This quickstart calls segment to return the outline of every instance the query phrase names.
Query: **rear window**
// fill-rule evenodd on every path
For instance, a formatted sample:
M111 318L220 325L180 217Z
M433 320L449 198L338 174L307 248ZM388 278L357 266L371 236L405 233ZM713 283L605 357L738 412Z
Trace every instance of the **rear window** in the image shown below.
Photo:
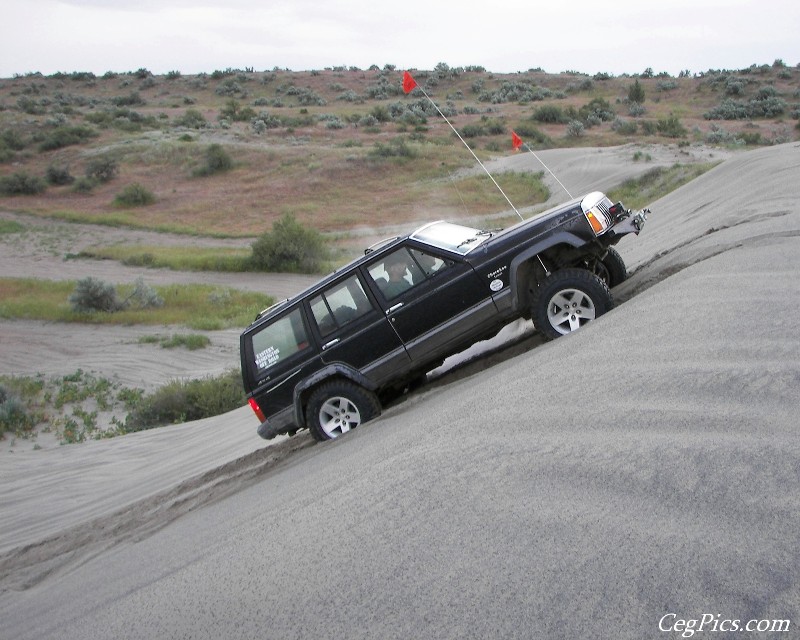
M274 366L309 346L307 333L302 320L300 309L298 308L264 327L252 336L254 360L258 372L262 372Z

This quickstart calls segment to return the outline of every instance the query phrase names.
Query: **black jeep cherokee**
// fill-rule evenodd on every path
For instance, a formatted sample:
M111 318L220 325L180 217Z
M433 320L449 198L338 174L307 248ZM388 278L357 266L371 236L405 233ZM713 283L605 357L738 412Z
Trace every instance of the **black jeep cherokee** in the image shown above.
M627 277L624 262L612 246L628 233L640 233L648 211L633 212L596 191L501 231L484 231L446 222L429 223L407 236L386 240L305 291L262 312L239 338L243 380L249 403L261 421L258 434L267 439L307 427L318 441L333 438L380 414L381 399L392 395L434 368L447 357L496 332L511 321L521 317L530 318L538 330L551 339L575 330L613 307L610 289Z

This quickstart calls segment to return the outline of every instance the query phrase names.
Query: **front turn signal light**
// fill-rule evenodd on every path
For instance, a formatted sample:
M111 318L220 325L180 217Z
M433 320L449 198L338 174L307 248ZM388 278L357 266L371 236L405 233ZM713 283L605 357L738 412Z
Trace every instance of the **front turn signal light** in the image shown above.
M592 211L588 211L585 215L592 228L594 232L598 235L603 232L605 228L602 222L596 217Z

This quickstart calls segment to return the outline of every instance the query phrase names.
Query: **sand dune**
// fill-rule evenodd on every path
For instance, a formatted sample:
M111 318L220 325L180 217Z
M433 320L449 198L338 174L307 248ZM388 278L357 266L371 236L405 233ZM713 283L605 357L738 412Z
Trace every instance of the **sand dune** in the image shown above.
M0 638L255 638L343 637L354 638L635 638L679 636L673 622L710 616L705 628L727 621L789 620L790 628L779 637L796 637L800 618L800 445L797 428L800 375L800 145L794 143L734 155L708 174L655 203L644 233L619 245L634 275L614 293L625 303L580 332L507 359L470 377L431 387L387 411L380 419L334 442L313 446L301 436L268 446L254 439L253 421L245 409L218 418L74 447L7 455L0 470L0 620ZM714 637L750 637L718 629Z

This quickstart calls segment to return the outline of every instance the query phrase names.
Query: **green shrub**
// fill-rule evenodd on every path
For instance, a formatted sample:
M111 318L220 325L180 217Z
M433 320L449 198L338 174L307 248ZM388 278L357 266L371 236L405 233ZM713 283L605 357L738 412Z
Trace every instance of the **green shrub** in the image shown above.
M17 101L17 108L23 112L32 115L41 115L45 113L45 108L36 100L27 96L21 96Z
M579 116L586 121L592 115L602 121L613 121L616 116L610 104L607 100L600 98L593 98L590 102L579 109Z
M64 147L83 143L99 134L93 129L85 126L59 126L54 129L39 143L39 151L47 151L59 149Z
M497 119L489 119L484 116L482 119L483 120L489 135L501 135L507 133L508 129L506 124L503 120Z
M641 117L646 113L646 109L643 104L639 103L630 103L628 108L629 114L633 117Z
M582 137L585 133L585 129L584 125L581 121L577 120L571 120L567 126L567 137L573 138Z
M145 126L152 128L158 128L158 121L154 116L150 115L145 116L138 112L124 107L118 107L112 110L95 111L86 115L85 120L102 128L114 127L121 130L131 132L139 131Z
M10 196L21 195L37 195L45 191L46 187L45 181L41 178L37 176L31 176L24 172L18 172L11 175L0 177L0 195Z
M291 85L283 85L278 88L277 93L284 93L288 96L292 96L296 99L298 104L302 106L324 106L328 103L324 98L311 89L303 87L298 87Z
M542 105L533 112L532 119L539 123L565 124L568 120L560 106L554 105Z
M640 84L638 79L636 79L633 85L630 86L628 92L628 98L629 102L634 103L642 104L645 100L645 92L644 88Z
M221 110L219 117L235 122L244 122L249 121L256 117L256 113L251 107L245 106L244 107L237 101L231 98Z
M143 277L139 277L135 282L134 287L131 293L122 303L123 307L126 308L133 306L140 309L150 309L163 307L164 301L154 288L144 283Z
M390 121L391 119L388 108L383 105L376 105L369 112L371 116L375 118L378 122L385 123Z
M124 106L133 106L144 105L145 101L143 100L138 92L134 91L129 94L130 95L115 97L111 98L111 103L114 105L119 107Z
M161 341L161 347L169 349L171 348L182 347L190 351L202 349L210 345L211 341L207 336L200 334L174 334L168 339Z
M123 430L127 432L139 431L155 427L214 416L239 408L246 403L239 371L232 369L220 376L188 381L176 380L160 388L151 394L143 398L127 417Z
M68 166L64 165L63 166L52 164L48 166L45 177L48 183L52 185L65 185L72 184L76 179L70 174Z
M660 119L657 121L656 128L661 135L671 138L675 138L686 137L687 131L676 116L671 116L665 119Z
M655 121L650 120L646 120L641 122L642 132L646 135L655 135L657 131L657 125Z
M191 351L205 348L210 345L211 341L207 336L200 334L173 334L167 337L158 335L143 336L137 341L141 344L160 344L161 348L170 349L178 347L182 347Z
M760 90L757 97L747 103L738 102L731 99L725 99L718 106L703 114L704 118L708 120L729 120L759 118L773 118L781 115L788 109L788 102L774 94L774 89L767 87Z
M473 123L465 125L461 128L461 135L465 138L469 138L481 136L486 135L486 130L481 124L477 123Z
M88 177L83 176L78 178L77 178L72 187L72 191L76 193L80 193L84 194L89 193L94 189L97 184L97 181L93 179Z
M761 133L757 132L741 132L738 137L743 141L745 145L753 145L770 144L770 142L762 137Z
M25 148L25 143L18 131L11 129L5 129L0 136L0 147L4 146L15 151L19 151Z
M205 164L194 171L194 176L203 177L227 171L233 168L233 160L224 148L219 144L211 144L206 150L205 157Z
M206 128L208 125L206 118L199 110L193 109L187 109L184 114L175 120L175 125L195 129L199 129Z
M612 130L621 135L633 135L637 133L638 129L638 124L634 121L627 121L617 118L611 125Z
M32 176L24 172L19 172L0 178L0 193L7 195L37 195L45 191L46 187L45 181L41 178L37 176Z
M25 406L20 399L4 386L0 384L0 438L5 431L16 432L29 429L33 426L33 422Z
M304 228L291 214L287 214L273 224L272 231L262 234L252 245L251 265L253 269L263 271L311 273L317 273L328 255L321 235L316 230Z
M90 160L86 168L85 173L86 177L103 183L108 182L114 178L118 172L118 165L115 159L108 156L102 156Z
M374 146L372 150L370 150L368 155L372 157L385 158L389 157L412 158L416 157L416 151L408 144L404 138L397 137L390 140L388 144L377 142Z
M118 207L135 207L146 206L154 203L156 199L153 193L139 183L133 183L125 187L114 199L114 205Z
M125 305L119 298L115 287L111 284L92 277L88 277L78 281L75 289L68 299L72 309L77 313L85 313L106 312L111 313L122 310Z

